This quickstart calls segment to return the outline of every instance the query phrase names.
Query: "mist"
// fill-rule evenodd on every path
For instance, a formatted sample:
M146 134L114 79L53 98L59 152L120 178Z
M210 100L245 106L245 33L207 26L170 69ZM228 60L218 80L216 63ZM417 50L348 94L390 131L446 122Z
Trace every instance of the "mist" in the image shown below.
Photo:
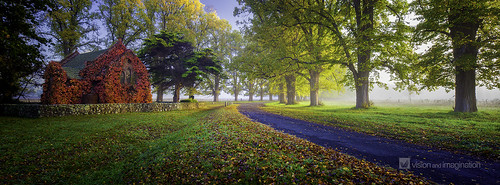
M371 90L369 96L370 100L376 103L415 103L432 104L453 105L454 101L455 91L453 90L446 92L445 88L440 88L435 91L430 91L410 92L406 90L402 91L397 91L390 87L387 89L376 87ZM476 87L476 97L478 105L485 106L500 106L500 89L495 89L489 90L484 87ZM354 103L356 99L356 95L354 91L347 88L344 92L325 92L321 93L320 97L321 101L326 102L330 101L350 103Z

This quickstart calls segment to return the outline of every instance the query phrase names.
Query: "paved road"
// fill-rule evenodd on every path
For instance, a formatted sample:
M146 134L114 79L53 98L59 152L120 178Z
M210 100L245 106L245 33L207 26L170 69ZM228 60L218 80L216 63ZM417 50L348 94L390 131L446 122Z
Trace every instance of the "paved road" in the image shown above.
M416 145L400 141L383 138L322 125L273 114L265 112L259 109L262 103L249 103L247 104L242 104L237 108L241 113L253 120L270 126L277 130L311 141L322 146L334 148L344 153L376 163L382 166L389 166L396 169L400 169L406 167L415 174L425 177L435 182L442 184L448 184L451 182L457 184L485 184L487 185L500 184L500 164L496 162L480 159L465 155L456 154L444 151Z

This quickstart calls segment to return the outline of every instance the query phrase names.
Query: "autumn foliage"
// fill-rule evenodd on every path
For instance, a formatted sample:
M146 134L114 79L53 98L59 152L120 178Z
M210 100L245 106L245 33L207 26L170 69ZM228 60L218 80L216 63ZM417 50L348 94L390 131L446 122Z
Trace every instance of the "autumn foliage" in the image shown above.
M43 86L43 92L41 100L43 104L72 104L85 103L83 100L84 95L91 95L98 96L98 103L152 103L152 98L147 69L132 51L128 49L120 42L113 46L94 60L86 63L85 68L81 70L79 74L82 79L70 79L59 62L50 62L46 69L44 76L45 82ZM127 77L123 76L125 70L131 71ZM129 78L125 83L124 78Z
M86 85L86 81L73 79L68 79L66 72L64 71L59 62L51 61L47 67L45 72L44 77L46 83L43 84L43 93L41 97L42 103L47 104L74 104L81 103L81 98L84 92L83 88L88 86Z

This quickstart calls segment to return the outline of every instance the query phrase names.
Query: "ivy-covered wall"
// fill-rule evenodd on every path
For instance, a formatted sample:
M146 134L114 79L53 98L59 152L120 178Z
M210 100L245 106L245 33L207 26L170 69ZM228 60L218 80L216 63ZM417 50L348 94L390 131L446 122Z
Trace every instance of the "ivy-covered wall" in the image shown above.
M137 56L132 51L127 49L122 44L117 44L93 62L88 65L80 72L80 76L93 86L84 93L93 93L97 94L100 103L152 103L152 98L148 73L147 69ZM122 72L128 68L132 69L133 73L128 77L134 79L123 83Z
M30 118L49 117L54 117L74 115L106 114L126 113L133 112L159 112L177 110L182 110L203 108L205 103L110 103L108 104L75 104L53 105L27 104L4 104L0 105L0 115L5 116L26 117Z

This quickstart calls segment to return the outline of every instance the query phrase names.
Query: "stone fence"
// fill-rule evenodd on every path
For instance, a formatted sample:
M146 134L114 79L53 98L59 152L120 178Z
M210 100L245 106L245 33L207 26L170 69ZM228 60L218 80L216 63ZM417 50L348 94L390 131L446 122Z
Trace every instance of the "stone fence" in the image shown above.
M53 117L73 115L107 114L125 113L134 112L159 112L175 110L197 109L204 107L204 103L119 103L113 103L109 104L75 104L53 105L27 104L0 104L0 115L4 116L27 117L31 118L48 117Z

